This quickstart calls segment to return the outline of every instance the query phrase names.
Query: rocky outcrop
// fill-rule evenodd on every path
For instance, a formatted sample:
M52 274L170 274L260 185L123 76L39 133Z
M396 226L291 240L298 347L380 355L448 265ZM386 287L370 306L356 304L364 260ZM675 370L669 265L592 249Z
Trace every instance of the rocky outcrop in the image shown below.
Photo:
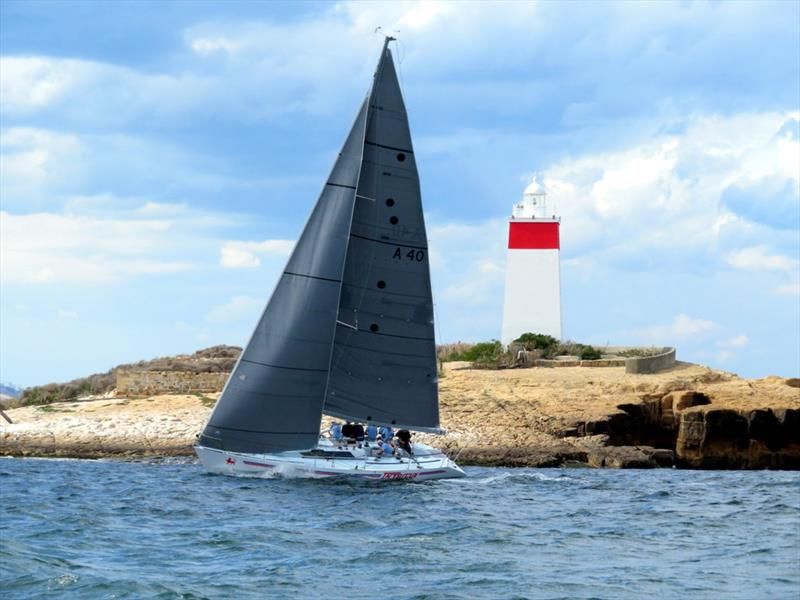
M713 407L711 398L707 394L693 390L680 390L661 395L643 393L640 403L628 403L617 406L622 411L597 420L578 424L568 435L605 436L607 445L588 454L588 462L594 466L642 467L651 457L642 449L650 447L666 450L672 457L662 454L656 462L684 467L710 469L800 469L800 409L776 409L766 408L739 410Z
M694 468L715 469L800 469L800 409L759 409L747 411L711 408L704 410L689 410L681 414L676 447L676 453L680 465Z
M472 370L467 364L448 365L440 383L441 423L449 432L442 436L419 434L414 439L440 447L466 465L546 467L572 465L619 468L687 467L692 468L800 468L800 393L790 380L776 377L748 381L731 374L681 362L673 371L631 376L618 367L538 369ZM195 393L132 398L112 397L14 409L9 411L13 424L0 420L0 454L85 457L190 454L195 437L205 424L217 394Z
M164 371L146 370L127 370L119 369L116 373L116 391L118 395L131 397L140 396L151 396L161 394L211 393L220 391L227 380L230 372L193 372L169 370Z
M568 444L546 446L510 446L468 447L451 454L460 463L465 465L486 466L531 467L545 468L552 467L560 467L570 463L587 463L587 452Z
M90 458L187 455L193 453L192 446L196 435L207 419L214 399L198 394L159 396L134 400L123 398L106 398L89 401L58 403L46 406L17 408L11 411L14 423L0 427L0 454L19 456L44 456Z

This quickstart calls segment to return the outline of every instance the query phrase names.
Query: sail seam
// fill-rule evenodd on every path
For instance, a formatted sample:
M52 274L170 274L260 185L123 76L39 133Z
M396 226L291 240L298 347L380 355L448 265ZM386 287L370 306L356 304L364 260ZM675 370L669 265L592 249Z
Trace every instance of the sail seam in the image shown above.
M262 434L279 435L296 435L300 434L305 435L318 435L319 431L302 431L284 432L272 431L252 430L228 427L224 427L216 426L210 423L209 422L209 426L218 429L222 429L232 431L237 431L241 432Z
M316 372L327 372L327 369L315 369L311 368L291 367L275 365L252 360L248 359L242 359L242 362L246 362L248 363L255 364L267 367L283 369L290 370L309 371Z
M365 141L365 144L382 148L392 150L413 154L413 151L411 150L390 146L381 144L375 142Z
M392 296L398 296L406 298L419 298L424 299L427 297L423 294L411 294L392 291ZM347 287L359 290L364 290L374 292L373 288L349 283L343 282L343 287Z
M350 237L353 237L382 244L396 246L400 246L406 248L411 248L423 250L428 250L427 246L421 246L409 244L402 242L393 242L380 240L352 233L351 232Z
M400 352L394 352L386 350L381 350L380 353L383 356L392 356L416 358L427 363L426 361L435 360L434 355L421 357L417 354L412 354ZM367 346L356 345L351 343L346 346L350 349L361 350L361 351L375 353L374 349ZM398 362L391 366L398 366L396 367L408 366L408 363ZM341 342L337 346L342 347Z
M341 283L341 280L306 274L295 273L295 272L284 271L284 274L294 276L314 279L326 281L337 283Z
M422 337L408 336L404 336L400 335L375 332L368 330L362 329L358 329L359 332L368 333L371 335L377 335L381 336L397 338L402 339L410 339L428 341L435 341L435 338Z
M355 190L358 189L354 186L330 182L326 182L326 185L343 188Z

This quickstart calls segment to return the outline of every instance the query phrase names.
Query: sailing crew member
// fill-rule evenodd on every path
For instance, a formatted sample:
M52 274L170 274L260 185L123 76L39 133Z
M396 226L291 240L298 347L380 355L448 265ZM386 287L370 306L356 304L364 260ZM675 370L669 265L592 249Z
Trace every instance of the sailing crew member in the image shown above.
M391 427L385 425L380 427L380 431L379 432L382 437L385 441L391 441L394 436L394 433Z
M351 421L347 421L345 425L342 428L342 433L345 438L352 440L354 437L354 432L353 430L354 426Z
M330 426L329 431L332 439L336 441L341 441L342 437L343 437L342 428L340 424L336 422L332 422Z
M376 441L376 437L378 433L378 430L376 426L371 424L366 427L366 436L368 441Z
M394 450L390 444L383 440L381 435L378 433L376 440L377 448L376 446L375 455L376 457L389 456L393 454Z
M412 434L407 430L403 429L398 431L396 435L398 442L398 446L409 454L409 455L413 454L411 444L411 438Z

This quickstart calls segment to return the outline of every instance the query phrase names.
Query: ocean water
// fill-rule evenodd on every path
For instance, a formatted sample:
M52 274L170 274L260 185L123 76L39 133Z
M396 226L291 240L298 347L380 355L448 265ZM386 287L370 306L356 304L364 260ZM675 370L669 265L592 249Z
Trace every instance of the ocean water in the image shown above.
M397 482L242 479L208 475L191 460L137 462L11 459L0 459L0 598L19 598L411 598L728 599L797 599L800 595L800 474L789 472L638 471L469 468L467 479L419 483Z

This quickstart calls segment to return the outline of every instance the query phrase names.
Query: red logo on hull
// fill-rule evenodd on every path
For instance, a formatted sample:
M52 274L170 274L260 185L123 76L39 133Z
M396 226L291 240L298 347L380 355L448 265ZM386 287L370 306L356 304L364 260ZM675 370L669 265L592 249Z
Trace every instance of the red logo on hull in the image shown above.
M382 475L384 479L410 479L418 477L418 473L408 473L390 472L386 472Z
M228 457L226 461L227 464L232 465L236 464L236 460L231 457Z

